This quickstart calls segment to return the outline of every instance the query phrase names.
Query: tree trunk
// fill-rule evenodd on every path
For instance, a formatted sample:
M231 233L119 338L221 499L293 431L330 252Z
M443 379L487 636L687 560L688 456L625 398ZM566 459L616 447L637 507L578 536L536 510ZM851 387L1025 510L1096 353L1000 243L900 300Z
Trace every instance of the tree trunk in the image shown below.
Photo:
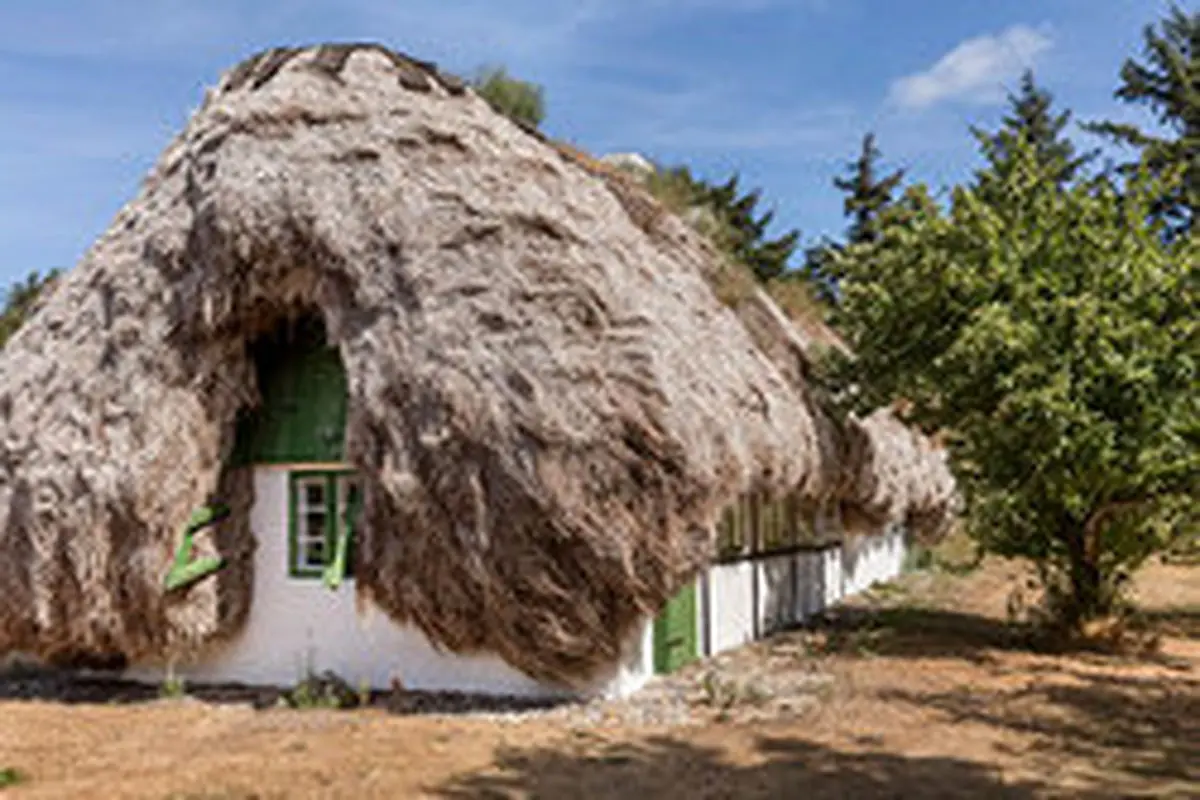
M1111 609L1111 592L1106 591L1105 577L1099 566L1095 539L1096 533L1090 525L1073 527L1065 536L1068 552L1068 576L1070 584L1070 596L1066 598L1062 611L1062 621L1068 628L1077 629L1087 621L1106 615Z

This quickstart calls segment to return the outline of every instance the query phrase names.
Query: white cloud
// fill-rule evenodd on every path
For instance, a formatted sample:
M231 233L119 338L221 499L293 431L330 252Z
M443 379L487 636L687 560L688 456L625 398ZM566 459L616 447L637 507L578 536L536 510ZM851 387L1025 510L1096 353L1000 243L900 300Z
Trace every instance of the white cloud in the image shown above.
M1003 97L1003 84L1025 68L1033 66L1034 62L1052 46L1052 40L1046 28L1035 28L1024 25L1016 25L994 35L984 35L961 42L927 70L898 79L892 85L889 99L892 104L906 109L924 109L944 101L958 101L974 103L991 103Z

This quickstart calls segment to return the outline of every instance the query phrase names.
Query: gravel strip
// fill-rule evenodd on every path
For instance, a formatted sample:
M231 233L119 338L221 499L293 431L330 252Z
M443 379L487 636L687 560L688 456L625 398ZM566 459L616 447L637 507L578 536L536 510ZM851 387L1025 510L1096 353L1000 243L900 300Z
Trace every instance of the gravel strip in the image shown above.
M691 664L674 674L654 677L642 690L628 697L569 702L438 692L399 691L371 693L369 705L400 715L463 717L512 724L533 720L556 722L570 728L640 727L678 727L722 721L757 721L795 717L814 707L828 689L831 678L819 670L819 661L811 656L801 633L784 634ZM147 703L161 701L160 687L113 678L20 664L0 669L0 700L101 704ZM289 689L235 685L185 687L189 700L217 706L247 706L258 709L286 706ZM319 694L325 686L352 706L364 699L333 675L313 685Z

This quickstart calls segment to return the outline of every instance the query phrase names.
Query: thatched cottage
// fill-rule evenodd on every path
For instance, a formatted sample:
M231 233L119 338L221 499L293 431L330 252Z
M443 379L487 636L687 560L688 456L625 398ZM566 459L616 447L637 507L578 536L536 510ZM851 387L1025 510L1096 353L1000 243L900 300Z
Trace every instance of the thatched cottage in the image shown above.
M380 47L335 45L265 52L228 71L105 234L59 283L0 356L0 652L23 651L53 662L113 666L151 677L167 663L193 679L285 684L326 668L377 685L531 694L628 690L652 672L743 641L898 569L905 536L943 527L955 493L940 453L883 414L848 422L831 419L805 387L808 338L757 289L730 299L720 286L726 266L708 242L628 180L516 126L448 74Z

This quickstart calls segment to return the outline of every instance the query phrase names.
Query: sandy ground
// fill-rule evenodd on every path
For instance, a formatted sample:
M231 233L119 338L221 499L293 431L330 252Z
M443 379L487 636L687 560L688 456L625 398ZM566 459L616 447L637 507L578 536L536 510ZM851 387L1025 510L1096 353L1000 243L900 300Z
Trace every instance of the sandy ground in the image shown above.
M990 564L969 576L920 573L877 592L820 628L785 633L724 663L734 674L749 670L748 659L767 658L773 672L793 670L804 673L812 702L778 708L751 698L719 703L711 693L691 692L695 720L689 726L583 724L578 714L556 712L476 717L398 715L382 708L353 711L256 710L248 705L184 700L127 702L0 701L0 769L15 769L23 780L1 794L15 798L532 797L542 798L965 797L1200 797L1200 568L1155 566L1141 577L1138 590L1152 627L1163 634L1159 654L1145 658L1035 652L1004 621L1006 601L1018 571L1005 564ZM699 686L712 665L697 665L682 680Z

